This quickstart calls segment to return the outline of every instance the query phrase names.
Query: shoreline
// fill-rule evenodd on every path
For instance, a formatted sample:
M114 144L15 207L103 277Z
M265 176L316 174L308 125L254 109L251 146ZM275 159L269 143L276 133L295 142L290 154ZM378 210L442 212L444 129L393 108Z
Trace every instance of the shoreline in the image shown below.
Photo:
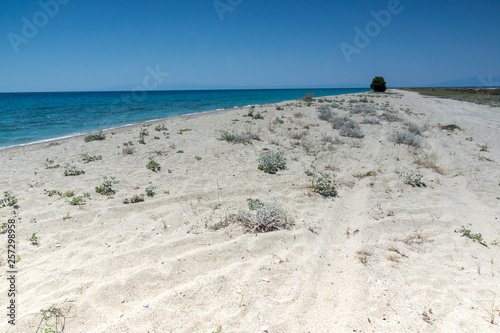
M120 125L113 127L102 129L103 133L109 132L115 130L123 129L135 126L139 126L143 124L158 122L180 118L188 116L195 116L205 114L210 114L218 112L222 112L260 106L267 105L275 104L288 103L294 101L300 101L298 100L287 100L274 103L253 104L249 105L241 106L236 106L229 108L212 110L190 113L179 115L175 115L171 117L153 119L124 125ZM13 149L18 147L22 147L41 144L62 140L90 135L90 134L99 132L101 130L95 130L90 132L70 134L60 137L39 140L37 141L26 143L3 147L0 147L0 151L9 149ZM335 96L355 95L359 94L368 93L366 92L362 92L358 93L351 93L335 95L329 95L325 96L315 97L316 99L321 98L331 98Z

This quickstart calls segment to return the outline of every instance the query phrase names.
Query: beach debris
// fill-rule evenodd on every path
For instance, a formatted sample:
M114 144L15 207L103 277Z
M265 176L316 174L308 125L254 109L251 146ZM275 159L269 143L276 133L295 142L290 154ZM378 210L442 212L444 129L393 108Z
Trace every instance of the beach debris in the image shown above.
M143 306L144 308L148 308L149 306L149 304L144 304Z
M261 280L261 281L268 282L269 284L270 280L267 278L262 277Z

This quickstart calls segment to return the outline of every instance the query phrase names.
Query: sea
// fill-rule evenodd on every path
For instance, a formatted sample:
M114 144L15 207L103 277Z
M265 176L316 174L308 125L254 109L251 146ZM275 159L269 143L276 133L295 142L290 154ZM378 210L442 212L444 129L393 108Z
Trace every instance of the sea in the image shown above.
M230 108L281 102L288 100L296 100L311 92L316 97L364 92L370 89L256 89L254 90L203 90L118 92L66 92L34 93L0 93L0 149L46 141L104 130L150 121L169 118L177 116Z

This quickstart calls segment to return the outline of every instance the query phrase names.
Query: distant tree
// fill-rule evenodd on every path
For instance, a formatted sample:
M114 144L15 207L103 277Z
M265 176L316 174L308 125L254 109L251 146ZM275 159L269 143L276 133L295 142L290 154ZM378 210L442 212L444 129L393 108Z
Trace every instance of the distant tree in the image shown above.
M376 76L372 81L370 88L371 88L376 92L384 92L386 89L386 83L383 77Z

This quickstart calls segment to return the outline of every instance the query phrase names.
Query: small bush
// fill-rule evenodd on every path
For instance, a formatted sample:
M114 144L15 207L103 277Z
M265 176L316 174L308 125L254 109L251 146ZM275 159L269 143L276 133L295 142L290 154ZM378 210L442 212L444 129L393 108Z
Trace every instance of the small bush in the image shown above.
M270 174L274 174L278 172L280 170L286 169L286 160L283 156L281 152L277 152L279 153L268 153L260 157L258 161L259 161L258 169Z
M307 102L312 102L313 100L314 93L308 93L304 95L301 100Z
M161 167L159 163L156 162L153 158L154 157L149 157L149 161L147 165L146 164L147 169L152 170L154 172L160 171Z
M336 144L336 145L344 143L342 139L337 136L326 135L322 137L321 141L325 143Z
M145 190L147 196L150 197L154 197L155 193L155 191L153 191L157 188L154 186L148 186Z
M471 230L465 228L467 227L463 226L462 227L459 231L461 234L462 232L462 236L465 236L473 240L473 241L477 241L480 244L486 247L488 247L486 241L485 241L480 233L472 233Z
M364 119L361 121L361 124L380 124L380 122L378 118L373 117L369 117Z
M60 165L59 164L53 165L54 161L47 158L45 164L45 168L48 169L55 169L60 167Z
M219 140L224 141L230 142L234 142L236 138L236 135L233 133L226 131L222 131L221 133L221 137L220 135Z
M116 193L116 191L112 189L112 185L117 184L120 182L118 180L117 182L115 177L110 177L110 179L109 179L105 176L104 175L102 185L95 188L96 192L102 195L110 196Z
M348 111L352 114L369 114L375 116L377 115L376 107L372 105L356 105L351 109Z
M334 181L335 175L328 173L324 173L316 174L306 169L305 174L311 177L311 182L313 191L325 197L334 197L337 195L337 191L334 185Z
M136 150L132 147L125 147L122 149L122 153L125 155L130 155L134 153L135 151Z
M319 119L331 122L337 115L334 111L331 110L329 106L325 105L322 105L318 107L317 110L319 114Z
M404 125L406 125L409 132L410 132L417 135L422 135L422 134L425 130L425 128L416 124L412 122L406 121L408 122L404 122Z
M85 205L86 203L82 196L75 196L77 197L73 197L72 200L67 200L66 202L71 205L76 205L80 206L81 205Z
M156 126L155 129L155 130L159 132L161 131L165 131L169 130L165 127L165 124L161 124L160 126L160 124Z
M256 120L263 119L265 118L260 114L262 113L258 112L256 114L252 116L252 119Z
M63 195L60 191L56 190L48 190L44 189L45 194L50 197L52 197L52 196L57 194L57 195L61 196Z
M18 201L16 197L12 195L13 194L9 191L4 191L4 198L0 200L0 207L8 207L16 205Z
M295 140L298 140L302 139L306 134L307 136L307 131L302 131L298 132L295 132L291 134L291 138Z
M400 118L393 113L388 112L381 116L384 118L384 119L390 122L397 122L401 121L401 118Z
M358 128L353 128L346 125L345 125L343 126L342 126L339 132L340 136L356 138L363 138L364 136L363 132Z
M336 116L338 117L334 117L331 121L331 124L334 129L339 129L344 126L345 126L353 128L359 128L358 124L355 121L348 117L342 116Z
M130 199L128 198L124 199L123 202L125 204L131 204L141 202L145 201L144 200L144 194L139 194L141 195L133 195Z
M450 131L454 131L455 129L460 130L462 129L457 125L455 124L448 124L450 125L445 125L441 126L441 129Z
M103 133L101 129L97 134L92 134L85 137L84 140L86 142L96 141L100 141L105 140L106 137Z
M278 117L277 117L271 122L274 124L283 124L284 122L283 120Z
M86 173L82 170L77 170L77 167L73 165L66 164L64 174L66 176L78 176Z
M406 130L401 130L403 131L398 131L394 133L389 137L389 141L392 142L399 144L405 144L409 146L417 147L421 147L423 140L422 138Z
M85 163L89 163L95 161L102 160L102 156L101 155L95 156L91 156L87 153L83 153L82 155L81 153L81 157L84 162Z
M400 175L404 178L403 182L414 187L426 187L426 185L425 183L421 181L424 175L412 173L404 173Z
M255 200L259 202L259 206L254 207L255 209L251 211L242 211L235 215L233 214L228 218L234 222L241 223L244 227L246 232L251 232L255 233L262 232L269 232L281 229L288 229L293 223L293 219L289 212L273 203L263 203L258 200Z
M224 141L231 142L235 144L251 144L253 139L254 140L260 140L258 136L246 133L233 133L226 131L222 131L219 140Z
M249 198L248 200L247 198L249 209L252 210L256 210L261 208L266 205L264 203L258 199L253 199Z

